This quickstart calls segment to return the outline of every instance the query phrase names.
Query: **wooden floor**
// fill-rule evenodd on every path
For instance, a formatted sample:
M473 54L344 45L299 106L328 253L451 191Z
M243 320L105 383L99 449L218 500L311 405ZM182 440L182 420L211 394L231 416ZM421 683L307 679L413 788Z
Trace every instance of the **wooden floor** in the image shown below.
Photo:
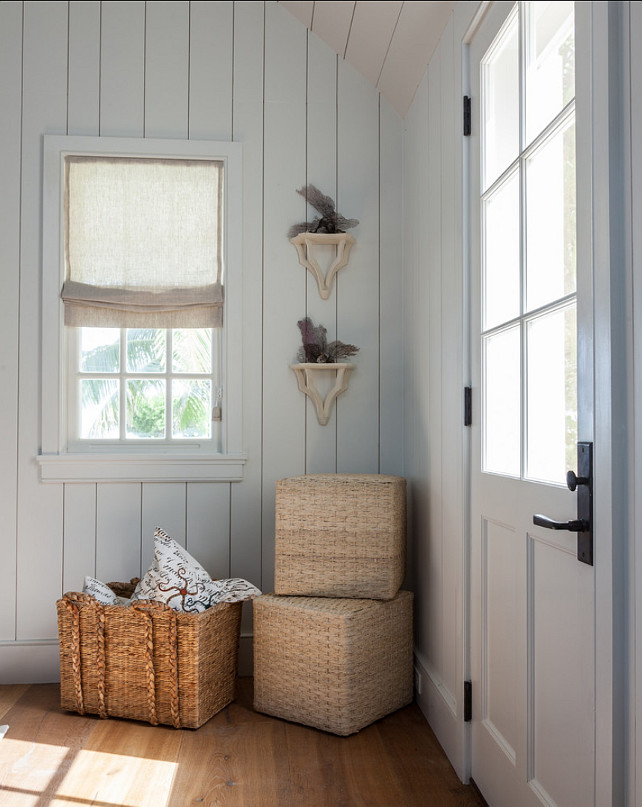
M238 679L237 700L198 730L178 730L121 720L74 715L60 710L58 685L0 686L0 723L10 726L0 745L0 804L4 807L67 807L89 805L96 807L211 807L218 805L245 807L478 807L483 803L471 788L461 784L419 710L414 704L346 739L258 714L252 709L252 678Z

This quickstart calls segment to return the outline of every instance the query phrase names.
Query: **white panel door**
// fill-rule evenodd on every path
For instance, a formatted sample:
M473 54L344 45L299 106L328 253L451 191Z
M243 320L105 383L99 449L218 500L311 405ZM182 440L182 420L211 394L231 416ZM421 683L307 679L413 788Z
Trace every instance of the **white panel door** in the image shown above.
M575 124L589 113L576 104L576 83L586 80L575 68L578 52L588 45L575 35L576 14L583 14L582 5L569 2L493 3L470 44L473 129L471 144L471 369L475 404L471 451L471 667L473 686L471 775L491 807L587 807L594 803L594 568L578 559L578 532L534 526L533 514L544 514L559 523L577 519L577 494L566 488L566 471L577 470L577 439L592 441L592 403L576 357L589 346L591 324L584 315L587 301L578 252L585 254L576 201L584 189L583 163L576 160Z

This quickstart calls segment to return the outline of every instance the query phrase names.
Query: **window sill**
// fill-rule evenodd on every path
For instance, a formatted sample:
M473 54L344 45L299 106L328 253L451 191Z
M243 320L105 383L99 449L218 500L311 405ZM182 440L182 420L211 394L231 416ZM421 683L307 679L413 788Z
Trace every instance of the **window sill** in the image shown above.
M247 455L211 455L206 457L189 454L176 455L160 454L43 454L36 457L40 470L41 481L47 483L135 482L242 482Z

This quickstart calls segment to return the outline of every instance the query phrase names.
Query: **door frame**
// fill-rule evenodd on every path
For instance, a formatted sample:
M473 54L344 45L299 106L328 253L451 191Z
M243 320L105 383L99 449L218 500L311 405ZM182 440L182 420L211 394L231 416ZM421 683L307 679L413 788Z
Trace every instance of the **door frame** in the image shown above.
M578 205L593 205L579 220L590 221L590 232L577 241L591 246L588 256L578 250L578 260L589 261L592 286L593 351L578 355L578 367L584 380L584 395L594 396L593 430L595 477L594 484L595 584L595 806L625 805L626 776L625 732L627 699L625 693L626 667L625 646L627 605L626 601L628 517L627 480L630 460L626 432L619 440L612 427L618 416L627 416L625 393L618 393L617 379L628 378L629 364L626 348L625 317L616 315L626 304L625 276L613 271L621 242L617 222L624 219L623 200L612 193L613 183L618 181L622 158L610 128L618 111L621 3L590 3L587 15L578 15L577 36L587 40L586 63L578 61L575 68L593 79L580 89L582 103L587 104L591 125L588 137L577 134L577 161L588 173L590 188L578 189ZM464 284L464 324L470 321L470 231L469 144L464 136L462 148L462 179L463 221L462 237ZM467 481L466 497L467 507L464 576L467 595L464 645L465 677L471 675L471 533L470 492L471 456L469 444L464 455ZM470 95L469 45L492 2L480 2L462 38L462 95ZM471 384L471 334L464 328L464 362L465 385ZM464 781L469 781L471 768L471 731L468 723L464 748Z

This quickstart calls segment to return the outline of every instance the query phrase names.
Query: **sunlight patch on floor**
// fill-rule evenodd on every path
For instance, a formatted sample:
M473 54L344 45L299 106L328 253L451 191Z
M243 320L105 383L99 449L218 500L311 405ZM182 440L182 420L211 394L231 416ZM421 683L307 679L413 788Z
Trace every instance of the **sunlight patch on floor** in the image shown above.
M66 747L4 738L2 742L2 755L0 759L0 803L5 807L65 807L72 805L92 805L96 807L165 807L178 763L90 750L73 750ZM22 787L28 771L29 789Z

